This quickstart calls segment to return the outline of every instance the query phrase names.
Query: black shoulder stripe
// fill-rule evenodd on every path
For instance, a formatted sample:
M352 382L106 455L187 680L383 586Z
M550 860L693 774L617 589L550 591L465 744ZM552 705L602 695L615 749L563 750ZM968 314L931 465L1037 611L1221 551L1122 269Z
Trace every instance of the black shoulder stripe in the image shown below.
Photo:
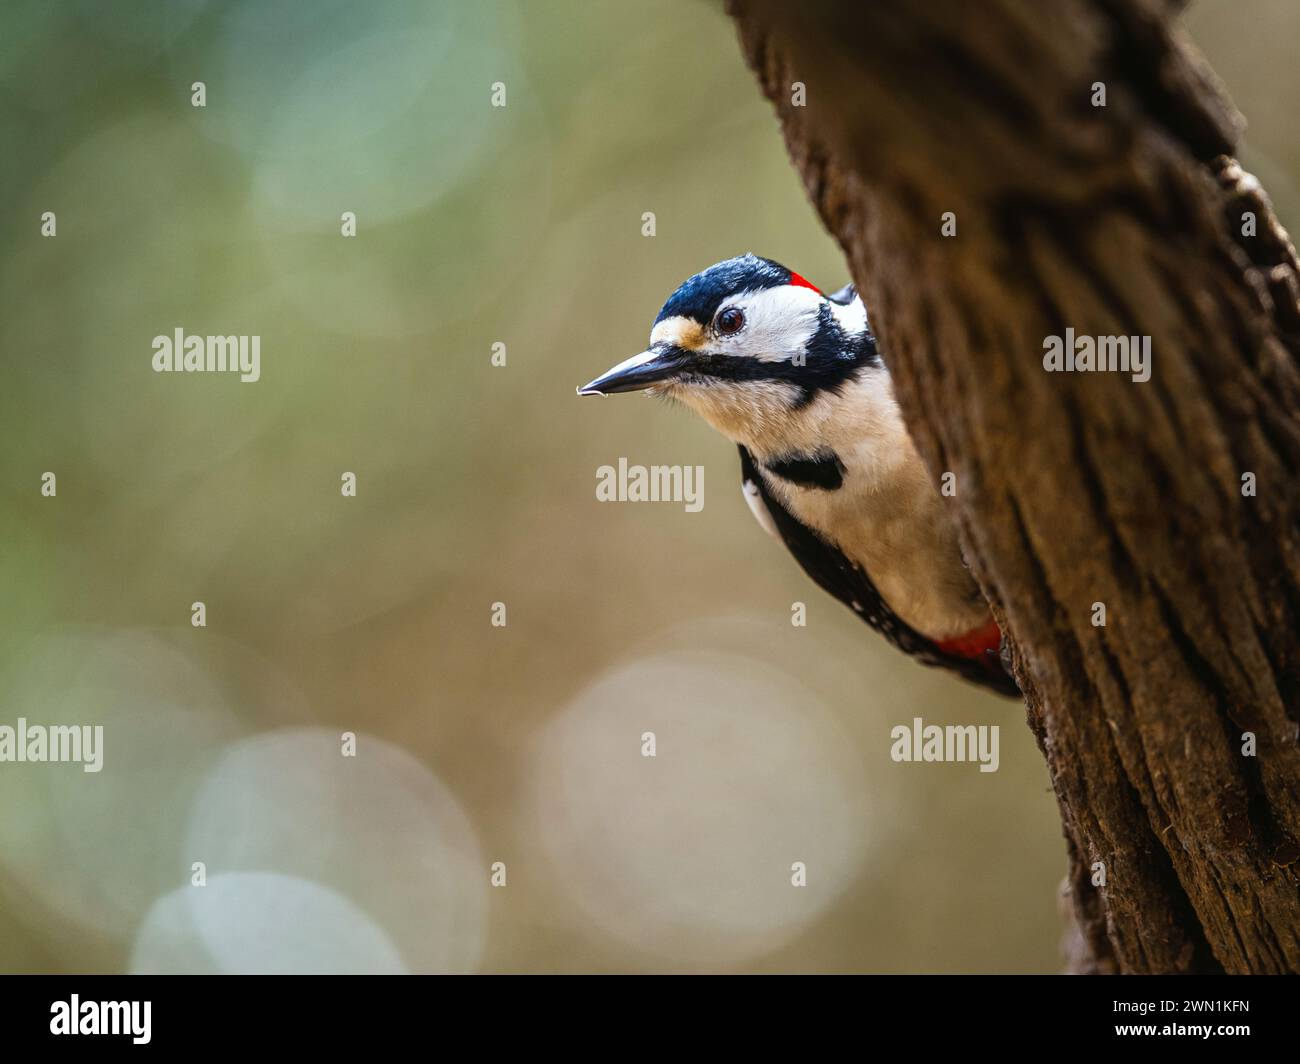
M831 450L821 450L812 454L797 454L776 460L762 463L765 469L783 479L800 486L831 491L840 489L846 468L835 452Z
M988 667L977 661L943 654L936 645L893 613L865 571L851 561L840 551L794 517L771 495L752 457L744 446L739 446L743 479L754 482L783 542L809 577L827 592L854 611L896 647L927 665L944 668L957 673L967 680L1003 695L1018 698L1022 697L1013 679L1003 671L999 662L989 663Z

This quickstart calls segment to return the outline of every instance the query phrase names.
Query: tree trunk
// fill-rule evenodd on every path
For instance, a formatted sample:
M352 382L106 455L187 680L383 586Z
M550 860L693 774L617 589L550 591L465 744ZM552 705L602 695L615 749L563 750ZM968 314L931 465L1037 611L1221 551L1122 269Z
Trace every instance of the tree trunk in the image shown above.
M935 478L952 470L966 555L1011 643L1012 662L1059 801L1070 864L1073 970L1135 972L1300 972L1300 417L1300 306L1296 254L1257 183L1231 159L1239 122L1202 61L1180 36L1169 0L866 0L860 3L730 0L745 54L777 110L791 155L824 222L843 247L881 343L909 427ZM1071 328L1077 337L1150 337L1150 380L1118 372L1045 372L1045 342ZM945 211L955 215L956 235L942 235Z

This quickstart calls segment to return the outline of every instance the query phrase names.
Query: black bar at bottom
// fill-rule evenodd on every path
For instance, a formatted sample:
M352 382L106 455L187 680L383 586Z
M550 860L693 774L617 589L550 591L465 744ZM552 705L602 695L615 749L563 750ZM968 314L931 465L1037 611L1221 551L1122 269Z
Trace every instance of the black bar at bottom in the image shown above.
M813 1049L828 1036L851 1037L854 1050L867 1053L905 1036L916 1047L970 1049L1086 1050L1094 1048L1207 1045L1218 1051L1289 1044L1296 983L1278 978L887 976L686 977L600 976L361 977L357 976L155 977L61 976L0 976L0 1044L11 1061L14 1049L104 1048L113 1043L132 1052L285 1048L331 1052L400 1050L413 1044L434 1049L490 1053L514 1039L534 1049L589 1046L620 1056L627 1050L676 1052L716 1041L730 1049L757 1038L768 1051L778 1041Z

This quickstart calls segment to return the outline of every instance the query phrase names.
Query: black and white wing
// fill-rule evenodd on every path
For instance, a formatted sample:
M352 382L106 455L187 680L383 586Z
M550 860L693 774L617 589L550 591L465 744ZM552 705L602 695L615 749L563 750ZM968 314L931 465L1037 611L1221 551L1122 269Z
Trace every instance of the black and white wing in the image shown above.
M1021 694L1013 679L1005 672L997 655L986 655L981 659L959 657L944 653L935 643L908 625L889 608L866 572L818 534L795 518L770 492L747 449L743 445L739 447L742 469L742 487L754 513L766 529L765 514L779 537L809 577L822 588L860 616L867 624L881 633L896 647L924 664L954 671L969 681L1003 695L1019 698Z

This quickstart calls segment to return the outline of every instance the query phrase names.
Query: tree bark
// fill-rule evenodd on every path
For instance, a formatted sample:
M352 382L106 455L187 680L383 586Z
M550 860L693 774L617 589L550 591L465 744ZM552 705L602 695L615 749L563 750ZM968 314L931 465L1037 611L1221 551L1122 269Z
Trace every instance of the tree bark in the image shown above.
M777 111L790 153L825 224L842 245L873 322L909 428L935 479L952 470L966 555L1011 643L1013 665L1057 795L1067 841L1073 971L1122 972L1300 972L1300 393L1300 292L1295 252L1258 184L1231 159L1241 122L1181 33L1170 0L866 0L860 3L729 0L745 54ZM1045 372L1045 340L1070 328L1079 336L1151 337L1151 379L1140 384L1124 373ZM943 213L955 214L956 236L941 235ZM1105 106L1093 106L1097 82L1105 86Z

